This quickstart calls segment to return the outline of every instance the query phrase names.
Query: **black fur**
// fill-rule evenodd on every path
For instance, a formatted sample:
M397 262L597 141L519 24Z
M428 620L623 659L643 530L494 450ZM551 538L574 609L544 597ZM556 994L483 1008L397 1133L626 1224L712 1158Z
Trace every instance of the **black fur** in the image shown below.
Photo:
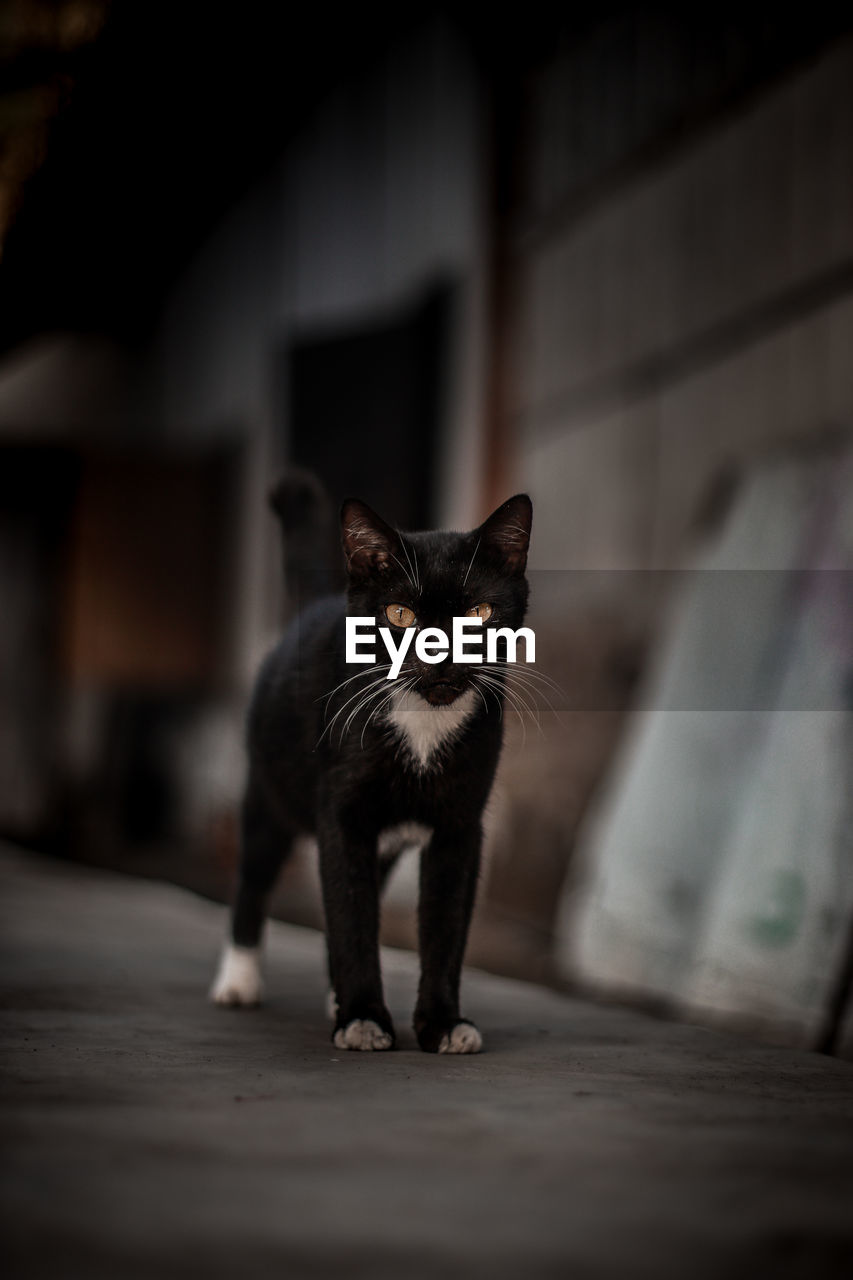
M421 978L413 1024L422 1050L433 1051L460 1020L459 980L479 869L483 810L493 781L502 742L502 670L453 663L449 657L438 665L422 664L411 646L397 681L385 680L387 655L376 631L377 666L346 666L344 650L344 615L370 616L386 627L385 606L396 602L414 610L417 626L437 626L451 634L453 618L484 602L492 606L491 626L521 626L529 592L524 574L531 519L530 499L521 494L505 503L480 528L465 534L443 532L397 533L362 503L348 500L342 508L342 537L349 578L348 596L318 600L294 623L261 668L249 715L249 779L243 808L241 877L233 918L233 942L244 947L258 945L267 895L296 835L307 831L318 838L331 984L338 1000L336 1032L357 1019L371 1019L393 1037L393 1025L383 998L378 943L380 889L392 861L378 858L379 833L402 822L416 821L434 831L421 857L419 919ZM387 717L390 696L410 680L424 716L435 715L474 688L474 706L462 728L420 767Z

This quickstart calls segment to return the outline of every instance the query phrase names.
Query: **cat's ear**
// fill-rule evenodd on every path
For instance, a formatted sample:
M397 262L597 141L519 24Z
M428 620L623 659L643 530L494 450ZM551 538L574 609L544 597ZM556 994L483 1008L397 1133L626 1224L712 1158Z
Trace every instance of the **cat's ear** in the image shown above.
M354 577L364 577L376 573L383 573L390 568L392 559L399 560L400 544L398 534L366 504L356 499L346 499L342 505L341 514L342 544L349 574Z
M523 573L526 566L532 519L532 503L527 494L519 494L507 500L481 525L478 531L483 547L490 547L502 561L509 572L519 574Z

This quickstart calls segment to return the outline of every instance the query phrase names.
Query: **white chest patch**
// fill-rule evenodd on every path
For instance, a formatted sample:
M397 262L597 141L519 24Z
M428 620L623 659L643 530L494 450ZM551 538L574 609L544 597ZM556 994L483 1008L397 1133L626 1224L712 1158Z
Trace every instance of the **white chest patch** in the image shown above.
M392 699L387 718L405 745L413 762L422 769L427 767L432 756L456 736L474 711L477 695L473 689L469 689L448 706L432 706L416 693L406 692Z

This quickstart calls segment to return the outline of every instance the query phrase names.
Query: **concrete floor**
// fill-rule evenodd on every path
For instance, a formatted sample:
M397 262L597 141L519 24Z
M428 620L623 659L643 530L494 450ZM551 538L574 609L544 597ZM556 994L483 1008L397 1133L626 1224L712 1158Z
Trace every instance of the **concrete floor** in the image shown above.
M453 1059L420 1054L407 1024L416 980L412 956L386 953L389 1002L398 1020L400 1050L387 1055L349 1054L332 1048L322 1012L325 986L320 936L291 926L273 925L268 948L269 1005L258 1012L220 1011L204 1001L224 923L222 910L181 890L40 860L8 850L0 859L3 930L3 1274L33 1280L254 1277L530 1277L847 1277L853 1276L853 1066L835 1060L778 1049L575 999L469 971L466 1007L484 1031L488 1053Z

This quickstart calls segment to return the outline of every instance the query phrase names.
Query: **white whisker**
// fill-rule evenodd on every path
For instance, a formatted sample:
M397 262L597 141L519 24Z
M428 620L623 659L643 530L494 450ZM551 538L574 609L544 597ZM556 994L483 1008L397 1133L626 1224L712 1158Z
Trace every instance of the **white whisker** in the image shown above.
M399 559L399 558L391 553L394 560L404 573L411 585L413 590L417 590L415 582L409 572Z
M521 725L523 734L522 747L526 746L526 726L523 713L516 701L505 687L502 691L502 695L507 701L517 716Z
M473 686L480 697L483 704L487 717L489 713L487 701L484 694L476 682L473 682Z
M522 725L523 735L522 747L526 745L526 727L524 718L525 714L530 716L536 724L539 733L544 736L537 709L528 700L523 690L517 687L510 689L505 680L501 680L493 673L478 672L478 676L487 687L491 686L493 690L497 689L507 701L518 717ZM503 667L504 675L508 674L507 669Z
M487 694L491 694L499 711L499 718L502 719L503 705L496 689L500 689L501 687L498 681L484 677L482 672L473 673L473 682L480 696L484 697L480 685L484 688Z
M315 703L324 700L328 701L337 692L361 676L372 675L378 672L388 671L391 667L391 663L383 663L373 666L369 672L362 669L358 671L353 675L342 681L329 692L321 695L315 699Z
M380 685L375 685L370 688L349 714L343 726L339 740L339 747L342 743L344 738L348 732L350 727L357 715L374 701L382 696L387 690L387 683L383 680Z
M418 677L413 676L403 683L399 689L395 688L371 711L363 727L360 742L360 744L363 748L364 740L364 734L371 722L384 708L393 698L398 693L406 693L417 683Z
M529 666L513 666L509 664L489 664L491 670L501 669L507 678L511 679L519 686L523 687L534 697L538 697L543 700L562 728L567 727L560 717L560 712L554 705L545 690L558 693L564 701L568 698L562 687L548 675Z
M512 686L511 695L517 699L520 704L536 723L539 733L544 736L537 707L532 703L527 695L527 691L522 687L516 686ZM508 688L506 692L510 697L510 689Z
M465 586L472 567L480 546L481 540L479 538L476 545L464 578L462 585Z
M372 670L364 673L370 680L368 690L360 689L345 701L325 727L316 745L319 746L326 734L330 732L338 718L352 702L362 697L369 691L378 686L384 686L385 679Z
M413 565L409 553L409 549L401 534L400 536L400 543L401 547L404 552L413 576L410 580L416 592L420 592L420 585L416 565Z

